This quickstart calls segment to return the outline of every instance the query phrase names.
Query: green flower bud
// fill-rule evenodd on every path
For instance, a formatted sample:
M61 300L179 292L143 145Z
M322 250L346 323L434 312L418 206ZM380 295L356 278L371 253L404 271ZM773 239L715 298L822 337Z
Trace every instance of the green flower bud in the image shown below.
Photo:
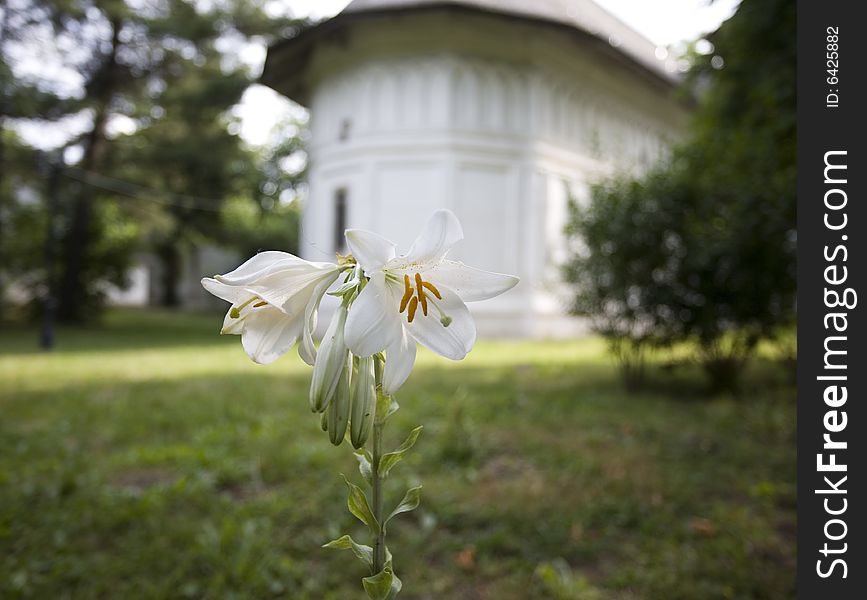
M328 431L331 443L337 446L341 444L344 438L350 416L351 393L352 357L350 353L344 363L344 367L341 371L336 390L327 409L328 415Z
M357 449L363 447L370 433L373 420L376 402L374 360L372 356L358 359L358 378L353 382L352 393L352 405L350 431L352 446Z
M343 369L344 369L348 352L344 339L344 328L348 312L347 306L341 305L335 313L331 321L317 353L311 383L309 397L311 409L315 412L321 412L325 410L335 393Z

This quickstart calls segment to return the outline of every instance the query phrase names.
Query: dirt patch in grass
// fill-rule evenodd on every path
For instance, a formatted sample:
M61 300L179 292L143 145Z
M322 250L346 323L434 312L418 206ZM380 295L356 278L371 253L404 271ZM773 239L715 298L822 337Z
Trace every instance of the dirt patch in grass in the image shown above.
M166 469L154 467L134 467L118 473L112 478L111 482L114 486L135 492L142 492L154 487L174 483L178 478L177 474Z

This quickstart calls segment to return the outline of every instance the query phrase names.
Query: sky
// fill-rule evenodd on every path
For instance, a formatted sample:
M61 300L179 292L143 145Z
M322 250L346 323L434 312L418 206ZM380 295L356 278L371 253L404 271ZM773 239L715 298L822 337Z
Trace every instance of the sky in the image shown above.
M682 42L696 40L703 34L714 30L736 10L739 0L669 0L594 0L598 4L661 48L675 47ZM249 89L233 112L241 121L240 135L251 145L261 145L267 143L272 134L274 125L289 116L299 116L304 114L303 110L268 88L254 84ZM287 6L291 13L300 17L307 16L317 20L335 15L348 4L350 0L290 0L276 3ZM250 62L264 62L264 49L249 49Z
M717 0L711 4L709 0L595 0L596 3L656 43L662 45L668 45L682 40L693 39L705 32L715 29L719 24L734 12L739 0ZM333 16L348 4L348 0L289 0L283 4L288 5L293 14L315 18L323 18Z
M656 44L663 58L667 48L676 48L684 42L696 40L703 34L714 30L735 11L740 0L595 0L598 4ZM286 121L287 117L304 118L306 110L262 85L252 85L245 93L240 103L231 110L240 123L239 134L250 146L259 147L276 143L278 134L277 125ZM36 48L38 56L33 55L34 48L25 48L22 56L14 56L16 71L54 80L56 84L63 84L72 89L81 86L80 75L68 69L63 72L60 57L51 55L49 46L43 45ZM50 127L37 123L22 123L15 127L26 141L36 147L46 150L63 144L65 140L86 130L90 124L87 115L79 115ZM270 0L269 8L279 13L288 12L298 17L321 19L332 16L344 8L350 0ZM232 49L250 68L252 72L259 74L267 52L263 44L250 44L242 48ZM124 116L109 122L111 133L132 133L136 125Z

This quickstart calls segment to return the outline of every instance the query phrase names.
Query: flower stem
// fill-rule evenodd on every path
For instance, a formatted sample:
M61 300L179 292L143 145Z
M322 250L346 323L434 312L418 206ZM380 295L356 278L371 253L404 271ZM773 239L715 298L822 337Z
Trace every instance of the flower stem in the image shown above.
M384 420L378 414L374 420L372 435L372 509L378 525L378 531L373 548L373 574L379 573L385 567L385 529L383 521L383 479L380 473L380 463L382 455L382 432L384 425Z

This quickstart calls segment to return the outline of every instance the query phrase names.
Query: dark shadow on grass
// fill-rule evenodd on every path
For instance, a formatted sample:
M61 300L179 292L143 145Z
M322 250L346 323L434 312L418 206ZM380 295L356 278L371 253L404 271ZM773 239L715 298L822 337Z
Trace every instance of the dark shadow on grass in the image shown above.
M181 313L176 311L135 309L114 309L97 321L81 325L58 325L55 330L55 346L50 352L61 354L93 351L150 349L192 346L212 346L231 343L229 339L236 336L220 336L219 331L222 324L222 313ZM36 354L45 352L39 345L40 329L38 324L4 324L0 333L0 355Z
M745 366L736 389L727 391L713 390L700 364L694 361L683 360L648 364L646 376L639 389L628 393L638 399L648 394L663 395L682 402L702 402L725 396L746 400L752 398L757 394L784 392L790 390L794 393L794 387L791 382L790 367L785 361L771 359L763 357L753 357Z

